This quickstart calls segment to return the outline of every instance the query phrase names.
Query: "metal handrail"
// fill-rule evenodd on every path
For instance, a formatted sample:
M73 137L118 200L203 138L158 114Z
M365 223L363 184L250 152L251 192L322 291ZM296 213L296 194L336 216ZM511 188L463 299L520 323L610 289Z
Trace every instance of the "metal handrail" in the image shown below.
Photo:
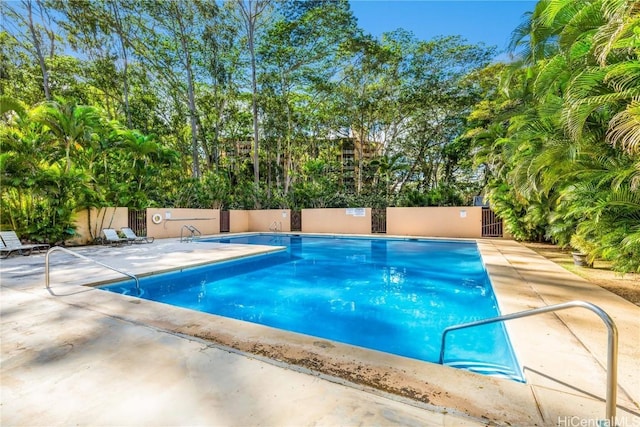
M206 220L214 220L217 218L213 217L188 217L183 218L166 218L165 221L179 221Z
M273 232L277 232L282 230L282 222L278 222L274 220L272 224L269 226L269 230Z
M135 280L138 297L141 293L141 292L138 278L134 275L103 263L72 251L68 249L58 246L54 246L48 250L45 256L45 275L46 289L50 289L49 258L51 253L57 251L62 251L72 255L79 258L92 262L101 266L112 270L127 276Z
M190 225L183 225L181 228L180 242L186 241L187 242L192 241L195 239L196 233L200 236L203 234L194 226ZM185 228L191 233L191 235L183 239L183 232Z
M597 314L603 321L607 327L608 331L607 377L606 410L606 417L610 424L614 426L616 407L617 379L617 369L618 335L617 328L614 322L606 312L594 304L582 301L571 301L568 302L510 314L468 323L451 326L444 329L442 336L440 356L439 363L443 365L444 359L446 334L451 331L471 327L521 318L539 314L557 311L570 308L579 307L585 308L590 310Z
M188 225L184 225L181 227L180 242L183 242L183 232L185 228L193 233ZM188 237L187 240L188 242Z

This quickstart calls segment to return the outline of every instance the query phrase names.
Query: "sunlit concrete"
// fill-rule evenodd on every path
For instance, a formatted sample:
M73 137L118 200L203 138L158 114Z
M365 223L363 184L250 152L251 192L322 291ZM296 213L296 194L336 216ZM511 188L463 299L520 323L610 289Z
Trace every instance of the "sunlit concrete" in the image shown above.
M81 284L118 279L121 275L60 252L51 254L51 289L44 288L44 254L12 257L0 263L2 356L1 363L1 425L459 425L557 425L567 421L603 419L604 413L606 350L606 329L595 314L579 309L509 322L508 328L528 383L520 384L260 326L88 288ZM578 299L601 305L614 319L620 332L618 407L619 425L640 425L639 386L640 308L569 273L513 241L483 240L478 242L503 314ZM174 239L162 239L153 243L120 247L87 247L73 250L136 275L276 250L270 247L220 245L213 243L181 243Z
M570 425L577 422L587 422L604 418L607 374L608 329L596 314L583 308L572 308L566 310L511 321L505 324L528 383L538 403L542 417L551 424ZM503 314L578 300L592 303L604 310L616 324L618 333L618 368L617 409L618 425L640 425L640 308L618 296L573 274L514 241L502 240L480 240L479 245Z

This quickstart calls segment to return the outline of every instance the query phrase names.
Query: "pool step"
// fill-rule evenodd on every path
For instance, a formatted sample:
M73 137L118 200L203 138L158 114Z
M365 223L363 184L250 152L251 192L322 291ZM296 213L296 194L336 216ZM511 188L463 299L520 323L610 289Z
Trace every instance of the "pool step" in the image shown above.
M118 293L122 294L123 295L127 295L136 296L134 297L142 298L145 293L144 289L140 289L139 293L135 293L138 292L134 289L133 289L122 287Z
M484 362L460 360L461 361L455 361L445 362L444 365L460 369L468 370L468 371L484 375L500 378L508 379L520 382L525 382L521 374L518 372L507 366Z

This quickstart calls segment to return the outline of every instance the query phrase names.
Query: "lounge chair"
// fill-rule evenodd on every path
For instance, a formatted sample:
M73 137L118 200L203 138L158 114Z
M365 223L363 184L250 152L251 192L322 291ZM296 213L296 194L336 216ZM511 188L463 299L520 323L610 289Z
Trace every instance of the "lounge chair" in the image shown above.
M31 253L32 249L27 253L23 253L23 249L14 248L12 249L7 247L4 243L4 241L0 240L0 258L4 259L9 257L12 253L16 252L20 252L24 255L28 255Z
M151 243L154 241L154 237L138 236L135 233L132 229L127 227L120 228L122 232L128 240L129 242L134 243Z
M115 229L103 229L102 231L105 237L105 242L114 245L129 243L129 240L126 238L122 238L120 237Z
M37 250L39 252L43 250L48 250L50 246L49 244L22 244L15 231L0 231L0 237L2 242L2 246L0 249L0 253L3 253L2 258L6 258L14 252L18 252L26 256L31 254L33 250Z

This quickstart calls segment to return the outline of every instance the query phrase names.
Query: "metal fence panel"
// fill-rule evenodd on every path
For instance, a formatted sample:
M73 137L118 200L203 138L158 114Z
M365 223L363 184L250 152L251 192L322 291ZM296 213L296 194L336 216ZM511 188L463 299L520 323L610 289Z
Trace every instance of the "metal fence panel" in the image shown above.
M128 227L132 229L136 235L141 236L147 236L146 209L139 210L129 209L128 212Z
M371 232L375 234L386 234L386 219L387 221L386 209L377 209L373 208L371 212Z
M290 229L293 233L293 231L298 231L298 232L302 231L302 218L301 211L299 210L291 210L291 220Z
M487 208L483 208L482 213L482 237L503 237L503 222L491 209Z
M220 213L220 231L221 233L226 232L230 232L230 212L225 210L221 210Z

